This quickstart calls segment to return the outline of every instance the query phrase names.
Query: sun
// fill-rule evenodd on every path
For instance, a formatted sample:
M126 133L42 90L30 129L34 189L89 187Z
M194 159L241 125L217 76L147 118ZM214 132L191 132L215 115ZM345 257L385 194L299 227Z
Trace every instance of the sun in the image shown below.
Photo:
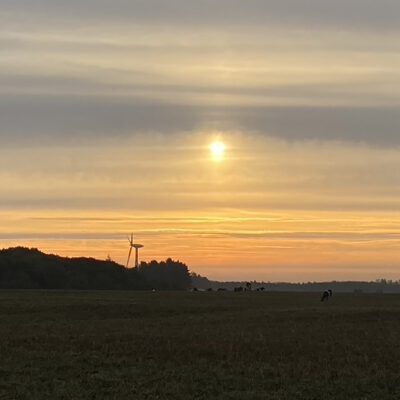
M226 149L226 147L224 143L220 142L215 142L210 145L210 150L214 160L217 161L221 161L224 157Z

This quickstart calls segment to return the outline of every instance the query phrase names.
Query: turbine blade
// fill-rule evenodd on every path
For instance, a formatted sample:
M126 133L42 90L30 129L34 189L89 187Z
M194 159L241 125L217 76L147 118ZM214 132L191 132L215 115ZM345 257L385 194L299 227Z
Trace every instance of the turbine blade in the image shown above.
M127 268L129 267L129 263L132 251L132 247L131 246L129 250L128 257L126 267Z

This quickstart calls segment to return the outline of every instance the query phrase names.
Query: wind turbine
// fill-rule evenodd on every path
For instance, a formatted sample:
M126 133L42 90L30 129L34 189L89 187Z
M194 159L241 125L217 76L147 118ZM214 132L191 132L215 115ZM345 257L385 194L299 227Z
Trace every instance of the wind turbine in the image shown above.
M126 267L127 268L129 267L129 263L133 247L135 250L135 268L137 268L139 264L138 259L138 257L139 249L144 247L143 245L134 243L133 236L133 232L129 238L128 236L128 240L130 245Z

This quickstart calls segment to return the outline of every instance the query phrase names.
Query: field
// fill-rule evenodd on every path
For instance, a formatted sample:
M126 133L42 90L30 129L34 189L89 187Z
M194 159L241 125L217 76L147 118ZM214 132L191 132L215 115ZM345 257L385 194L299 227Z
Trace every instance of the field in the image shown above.
M119 399L172 399L177 400L210 399L341 399L400 399L400 296L338 294L328 303L319 303L319 294L266 293L102 292L1 291L0 299L0 399Z

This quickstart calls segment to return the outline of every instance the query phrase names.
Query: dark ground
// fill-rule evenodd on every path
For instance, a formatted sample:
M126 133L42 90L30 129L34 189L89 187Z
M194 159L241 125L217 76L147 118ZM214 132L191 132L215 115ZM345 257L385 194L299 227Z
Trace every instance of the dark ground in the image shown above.
M0 399L97 399L165 399L169 400L214 399L319 399L375 399L400 399L400 295L363 295L337 294L327 304L320 303L318 294L273 293L93 292L0 291Z

